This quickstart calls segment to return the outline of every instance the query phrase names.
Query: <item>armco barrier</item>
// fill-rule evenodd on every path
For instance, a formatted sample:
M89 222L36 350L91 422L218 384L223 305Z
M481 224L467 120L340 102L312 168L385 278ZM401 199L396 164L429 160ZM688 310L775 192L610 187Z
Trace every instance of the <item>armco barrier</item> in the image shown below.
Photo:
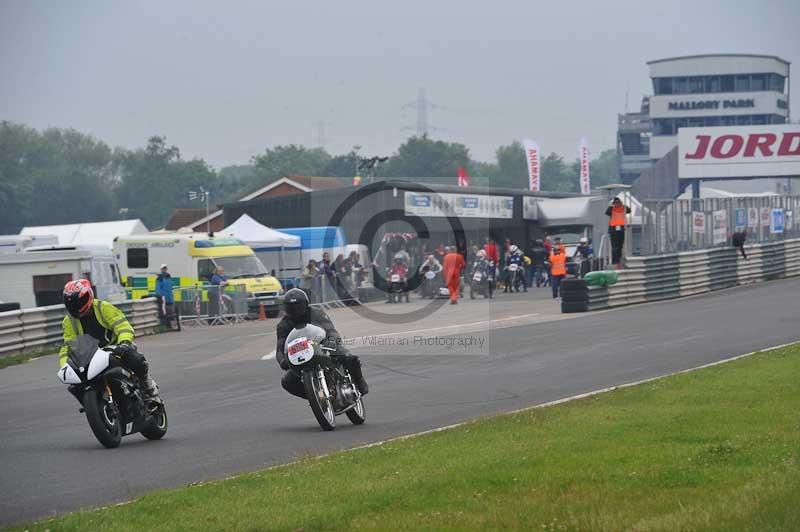
M64 309L63 305L50 306L4 312L0 313L0 356L6 356L35 350L60 344L62 340L61 324L64 316ZM155 297L131 301L126 301L115 305L125 313L135 330L137 335L152 333L159 322Z
M626 258L626 269L620 270L618 283L608 287L589 287L587 298L587 310L594 310L693 295L734 286L800 275L800 238L745 246L748 258L744 259L734 247L722 248L663 255Z

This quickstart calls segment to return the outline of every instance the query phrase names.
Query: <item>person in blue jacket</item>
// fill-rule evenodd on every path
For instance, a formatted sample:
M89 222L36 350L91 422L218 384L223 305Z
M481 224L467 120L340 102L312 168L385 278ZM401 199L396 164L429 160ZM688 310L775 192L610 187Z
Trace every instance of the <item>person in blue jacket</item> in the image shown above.
M167 313L166 305L174 305L173 284L171 275L168 271L168 266L165 264L161 264L160 272L157 277L155 291L159 306L159 314L163 325L166 320Z

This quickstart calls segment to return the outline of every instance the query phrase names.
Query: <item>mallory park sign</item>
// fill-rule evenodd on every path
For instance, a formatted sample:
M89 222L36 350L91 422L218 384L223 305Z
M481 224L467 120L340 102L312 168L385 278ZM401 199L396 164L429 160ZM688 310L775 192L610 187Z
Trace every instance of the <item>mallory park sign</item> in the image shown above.
M668 110L673 111L704 110L728 109L747 108L755 108L755 99L727 99L725 100L712 100L694 101L668 102Z

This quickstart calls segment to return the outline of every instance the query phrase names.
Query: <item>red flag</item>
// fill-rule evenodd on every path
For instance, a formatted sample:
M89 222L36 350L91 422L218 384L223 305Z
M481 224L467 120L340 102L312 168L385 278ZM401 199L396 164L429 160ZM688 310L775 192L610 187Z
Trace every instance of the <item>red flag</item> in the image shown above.
M469 187L469 176L465 168L459 166L457 169L458 181L458 187Z

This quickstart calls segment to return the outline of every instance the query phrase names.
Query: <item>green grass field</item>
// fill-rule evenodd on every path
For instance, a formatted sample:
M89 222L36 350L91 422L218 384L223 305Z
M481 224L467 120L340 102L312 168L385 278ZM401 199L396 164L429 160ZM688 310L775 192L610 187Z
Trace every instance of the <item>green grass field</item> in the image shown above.
M559 405L481 420L457 428L293 464L214 483L153 493L126 505L68 515L17 530L155 531L160 530L475 530L485 529L678 531L683 530L778 531L800 530L800 344L717 366Z
M0 370L11 366L25 363L33 359L45 356L57 354L57 349L49 348L44 349L21 354L11 355L0 357Z

